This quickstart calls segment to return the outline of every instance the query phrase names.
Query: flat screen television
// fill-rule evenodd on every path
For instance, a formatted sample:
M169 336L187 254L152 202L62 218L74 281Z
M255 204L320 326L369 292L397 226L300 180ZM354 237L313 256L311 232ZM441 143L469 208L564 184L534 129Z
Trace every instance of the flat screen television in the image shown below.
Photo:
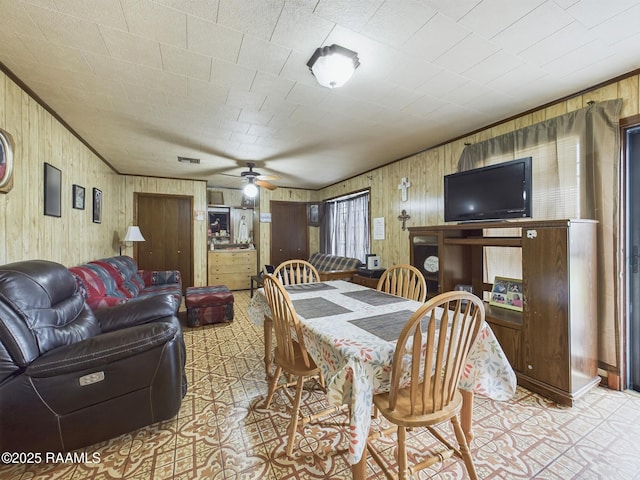
M444 176L444 196L445 222L464 222L531 217L531 199L532 177L531 156L515 160L452 174Z

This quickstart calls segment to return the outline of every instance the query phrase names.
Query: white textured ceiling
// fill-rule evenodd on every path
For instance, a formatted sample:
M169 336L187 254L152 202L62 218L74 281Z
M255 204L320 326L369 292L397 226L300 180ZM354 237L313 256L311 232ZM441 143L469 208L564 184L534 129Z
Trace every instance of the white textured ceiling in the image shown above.
M316 189L404 157L495 122L640 68L640 1L622 0L389 0L297 0L0 0L0 61L49 106L120 173L207 180L211 186L239 187L243 181L237 176L252 160L260 173L280 176L275 185ZM335 43L358 52L361 64L348 84L333 91L319 86L305 64L316 48ZM201 159L200 165L178 163L178 155Z

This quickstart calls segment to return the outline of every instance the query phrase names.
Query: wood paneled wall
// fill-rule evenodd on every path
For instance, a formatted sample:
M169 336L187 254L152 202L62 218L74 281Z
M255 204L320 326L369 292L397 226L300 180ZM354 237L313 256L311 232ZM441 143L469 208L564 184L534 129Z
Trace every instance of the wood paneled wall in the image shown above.
M47 259L70 266L94 259L113 255L118 253L117 235L123 230L122 204L123 183L120 177L45 109L2 72L0 72L0 126L12 135L14 142L14 187L8 194L0 194L0 264L29 259ZM62 171L61 218L44 216L43 193L44 161L49 163ZM102 191L102 223L92 223L92 190L95 186ZM85 210L72 209L72 184L78 184L85 188Z

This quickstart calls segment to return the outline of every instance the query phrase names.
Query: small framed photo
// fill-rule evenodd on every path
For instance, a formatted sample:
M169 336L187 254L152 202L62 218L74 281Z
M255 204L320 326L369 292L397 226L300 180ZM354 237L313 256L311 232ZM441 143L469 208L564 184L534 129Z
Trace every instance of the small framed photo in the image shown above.
M308 213L308 226L320 226L320 203L309 203L307 207Z
M244 208L254 208L255 206L255 201L257 197L250 197L246 195L243 192L241 202L241 207Z
M464 291L469 293L473 293L472 285L461 284L457 284L454 288L455 291Z
M93 223L101 223L102 215L102 191L97 188L93 188Z
M48 163L44 162L44 215L57 217L61 217L61 170Z
M494 282L490 298L489 305L520 311L524 310L523 309L524 298L522 284L522 280L496 276Z
M74 184L72 188L72 205L74 209L78 209L85 210L85 188L79 185Z
M472 285L462 284L456 284L454 288L454 291L463 291L469 293L473 293L473 290ZM461 301L462 305L466 305L467 304L467 300L466 299Z

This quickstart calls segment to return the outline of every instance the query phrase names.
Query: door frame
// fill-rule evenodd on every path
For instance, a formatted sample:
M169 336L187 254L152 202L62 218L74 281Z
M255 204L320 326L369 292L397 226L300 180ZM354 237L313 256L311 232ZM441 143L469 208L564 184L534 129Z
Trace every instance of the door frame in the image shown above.
M620 178L620 198L621 212L620 219L621 257L619 263L622 281L619 310L622 314L620 319L621 337L621 360L619 389L628 389L632 381L630 368L631 344L632 340L630 336L632 332L631 325L632 317L631 306L632 296L629 290L631 286L630 270L629 265L631 241L630 226L627 222L630 215L629 177L626 139L627 131L640 127L640 115L634 115L620 120L621 169ZM635 307L639 310L635 315L640 315L640 304Z
M188 200L190 206L189 210L190 236L190 265L191 263L190 274L191 278L187 279L189 285L193 285L195 276L195 262L194 251L195 247L194 216L194 199L193 195L168 194L149 192L134 192L133 203L133 212L134 224L138 225L138 200L142 197L154 197L184 199ZM134 256L134 260L138 263L139 254L138 249L138 243L134 242L133 248Z

